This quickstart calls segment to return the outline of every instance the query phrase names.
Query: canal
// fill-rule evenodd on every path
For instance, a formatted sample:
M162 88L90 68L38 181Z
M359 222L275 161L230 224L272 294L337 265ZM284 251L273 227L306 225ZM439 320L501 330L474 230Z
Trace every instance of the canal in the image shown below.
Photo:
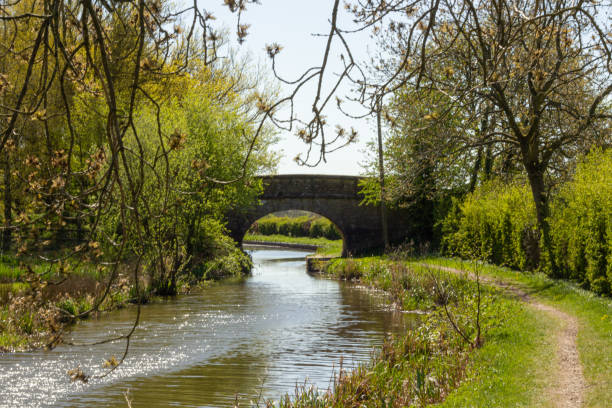
M292 393L297 383L313 385L324 391L328 386L342 359L345 370L369 359L374 346L380 345L386 335L403 330L412 323L410 316L388 310L383 296L351 284L323 279L308 275L305 269L305 251L261 248L250 250L255 266L252 276L240 282L215 284L199 292L143 307L141 324L134 335L126 363L108 377L86 383L71 383L66 371L79 366L88 374L101 374L103 361L113 355L119 357L125 345L121 342L90 347L61 346L49 351L0 355L0 407L126 407L123 393L128 388L135 407L232 407L237 397L243 407L259 397L276 400L286 393ZM69 337L78 342L92 342L129 330L137 308L128 308L78 323Z

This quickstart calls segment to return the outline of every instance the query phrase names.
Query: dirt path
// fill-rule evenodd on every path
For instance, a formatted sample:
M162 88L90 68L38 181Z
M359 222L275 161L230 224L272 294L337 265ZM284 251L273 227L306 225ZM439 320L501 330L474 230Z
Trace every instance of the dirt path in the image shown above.
M480 282L495 286L517 297L535 309L547 313L561 324L556 334L557 358L557 366L555 380L551 386L550 393L552 397L552 406L563 408L581 408L586 387L576 342L578 330L578 322L575 316L566 313L554 307L542 303L534 299L525 291L509 283L480 275ZM467 275L473 279L477 278L473 273L453 268L427 264L420 264L425 267L433 268L460 275Z

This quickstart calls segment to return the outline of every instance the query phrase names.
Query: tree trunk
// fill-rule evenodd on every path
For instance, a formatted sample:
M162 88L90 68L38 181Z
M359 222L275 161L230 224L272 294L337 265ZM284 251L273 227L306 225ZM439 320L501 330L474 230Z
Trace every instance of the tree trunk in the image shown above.
M482 147L481 145L478 149L476 158L470 179L469 188L468 192L472 193L475 189L478 179L478 177L480 170L482 159Z
M541 268L544 266L544 262L548 261L552 275L557 277L558 271L552 250L552 241L550 233L550 225L548 220L550 213L548 195L546 191L544 180L544 172L541 164L534 161L525 161L525 166L536 210L537 226L540 233L541 245L545 255L546 259L542 259L542 254L540 254L539 259L535 260L537 265Z
M2 243L1 248L3 252L9 250L11 246L12 240L11 226L12 222L12 197L10 167L10 163L8 153L5 154L4 179L4 230L2 234Z
M481 145L478 149L477 158L473 170L469 187L469 193L473 192L475 188L478 181L478 176L480 172L482 165L483 146ZM489 116L491 108L487 106L484 111L480 126L480 139L483 140L485 139L488 132L489 126ZM489 163L490 159L490 152L491 146L489 143L486 148L487 155L485 161L485 172L483 180L488 180L490 171L491 164Z
M377 118L377 128L378 150L379 178L381 191L380 190L381 210L382 237L383 239L384 249L387 250L389 246L388 226L385 190L384 156L383 152L382 131L381 118L382 100L379 99L378 103Z
M483 172L483 180L486 181L490 180L491 178L493 163L493 161L491 145L487 145L485 153L484 167Z

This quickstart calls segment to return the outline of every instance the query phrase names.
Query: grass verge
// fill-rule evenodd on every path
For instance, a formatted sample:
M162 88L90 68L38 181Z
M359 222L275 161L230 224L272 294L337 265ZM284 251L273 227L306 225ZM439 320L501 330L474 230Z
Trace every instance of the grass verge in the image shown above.
M54 346L62 340L60 336L75 320L86 318L91 315L120 308L133 303L144 304L173 294L167 292L169 278L165 280L153 275L142 265L138 278L138 286L134 277L134 264L127 260L118 265L116 270L104 263L71 258L54 263L31 257L18 258L5 254L0 257L0 352L21 351ZM250 258L232 244L231 249L227 254L203 261L177 275L175 294L188 292L192 286L199 286L205 281L226 279L230 277L241 277L250 270Z
M550 333L554 324L543 313L535 311L491 287L482 287L480 323L483 335L481 347L476 347L460 335L449 319L471 340L475 340L478 292L476 283L467 278L405 262L378 257L339 259L331 262L326 271L329 277L355 281L386 291L395 305L405 310L417 309L427 312L419 328L408 332L403 336L388 340L373 360L350 373L340 373L331 391L321 394L306 388L298 389L295 395L285 397L281 402L282 407L418 407L435 404L447 407L520 407L547 406L547 398L544 392L553 367L549 357L554 351Z
M540 301L555 307L578 318L580 327L578 333L577 344L583 366L585 379L587 383L585 406L601 408L612 407L612 299L598 296L592 293L581 289L569 282L551 279L545 275L540 273L518 272L507 268L490 265L479 265L483 273L491 277L515 284ZM419 261L432 264L460 269L467 267L471 268L475 263L456 259L440 258L426 258Z
M292 237L284 235L272 235L252 234L248 233L244 238L245 241L272 242L270 243L279 242L293 244L313 245L318 247L316 253L321 255L332 256L340 256L342 252L343 241L341 239L337 240L332 240L325 238L296 237Z

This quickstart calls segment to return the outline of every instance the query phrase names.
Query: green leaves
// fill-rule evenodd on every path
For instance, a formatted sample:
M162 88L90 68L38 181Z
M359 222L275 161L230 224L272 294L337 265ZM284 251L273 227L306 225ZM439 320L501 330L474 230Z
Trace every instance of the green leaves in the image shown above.
M554 252L567 278L576 279L597 293L612 293L612 183L612 151L595 150L578 165L573 180L562 187L557 199L553 204L551 226L553 230Z
M598 294L611 293L612 287L612 182L612 151L595 150L579 163L572 180L564 184L552 195L550 224L553 248L552 253L560 269L561 277L577 281ZM528 186L519 182L507 183L493 181L484 184L467 197L460 206L460 211L451 211L443 222L445 230L444 245L446 252L468 258L486 259L491 262L521 270L530 269L532 259L540 250L539 234L535 226L535 212ZM548 267L545 262L541 267L546 272Z

